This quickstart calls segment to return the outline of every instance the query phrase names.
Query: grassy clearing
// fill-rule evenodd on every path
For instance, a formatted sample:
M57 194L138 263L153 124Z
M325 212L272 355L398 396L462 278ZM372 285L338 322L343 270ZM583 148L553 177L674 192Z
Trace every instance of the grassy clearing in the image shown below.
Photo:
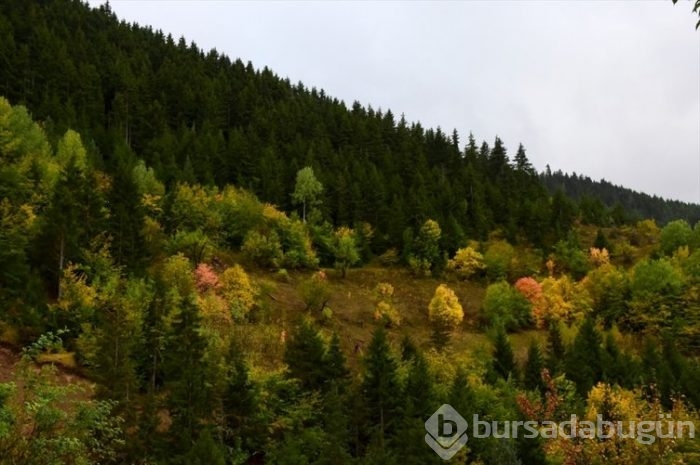
M457 357L477 354L482 357L490 354L491 344L488 336L479 325L479 317L485 290L484 283L428 278L416 278L407 269L368 266L348 271L346 278L342 279L336 270L325 270L331 292L327 305L334 312L331 321L324 321L319 311L307 311L298 290L299 284L312 275L307 272L291 272L279 279L267 273L255 272L250 273L263 291L259 313L264 325L246 325L237 329L251 358L255 365L262 364L271 367L280 367L284 335L289 332L299 318L307 314L321 322L324 332L329 335L334 332L338 333L351 367L356 367L376 325L374 318L375 297L374 288L380 282L390 283L395 289L393 301L401 316L401 325L388 329L390 341L398 349L401 340L407 335L423 350L431 349L430 337L431 333L427 312L428 305L438 285L445 282L455 291L465 312L464 322L453 334L448 351ZM547 333L537 330L531 330L511 335L517 359L524 360L530 342L533 338L543 344Z

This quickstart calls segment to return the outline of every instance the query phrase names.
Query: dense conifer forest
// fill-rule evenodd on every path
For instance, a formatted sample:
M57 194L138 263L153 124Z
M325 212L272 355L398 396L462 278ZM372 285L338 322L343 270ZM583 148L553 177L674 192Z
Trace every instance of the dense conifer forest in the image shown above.
M426 443L426 421L445 402L468 418L520 422L588 420L651 422L669 419L699 425L700 394L700 206L660 199L582 176L535 170L522 144L516 148L410 122L392 112L339 101L307 83L292 83L267 70L151 29L120 21L107 5L95 9L74 0L6 0L0 3L0 464L411 464L444 463ZM653 444L625 437L494 437L471 437L451 461L468 464L700 464L700 448L694 438L657 437Z

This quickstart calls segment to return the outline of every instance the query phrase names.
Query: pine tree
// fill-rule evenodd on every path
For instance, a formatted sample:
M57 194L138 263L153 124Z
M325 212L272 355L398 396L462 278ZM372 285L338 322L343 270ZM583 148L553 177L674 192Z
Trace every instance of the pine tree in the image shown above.
M518 148L517 152L514 158L515 168L517 171L528 174L534 174L534 170L526 155L524 147L521 142Z
M524 370L524 376L523 383L526 389L544 392L545 386L542 377L542 371L545 366L544 360L538 343L534 340L532 340L529 347L527 359Z
M512 347L509 339L504 328L500 325L496 330L494 341L494 348L492 366L493 375L507 380L512 378L516 380L517 374L517 367Z
M594 241L593 246L600 250L607 249L610 253L611 247L607 238L601 228L598 228Z
M148 289L142 281L132 280L128 282L122 282L116 273L106 278L99 295L101 301L99 306L96 369L96 374L100 383L99 392L105 397L119 402L120 410L127 413L127 417L134 414L132 407L139 391L139 384L136 373L136 353L141 340L141 334L143 311L151 297Z
M397 364L391 352L386 333L381 325L374 332L364 359L364 374L361 389L362 400L364 407L364 426L362 431L370 433L371 440L376 440L382 453L386 450L386 442L395 434L399 417L401 390L397 370Z
M346 389L350 379L350 373L346 364L346 358L340 346L340 340L337 333L333 333L326 353L323 361L325 370L324 378L327 383L333 383L342 392Z
M112 245L111 252L117 266L126 266L132 269L139 269L144 261L146 253L143 239L141 235L144 222L144 212L138 188L132 176L133 168L123 161L118 164L113 176L111 188L108 195L108 203L110 208L109 231L112 238Z
M77 156L68 156L66 167L62 169L52 195L50 203L43 218L40 236L36 243L35 255L56 291L56 295L60 298L61 290L59 284L59 279L65 267L71 262L82 262L84 250L89 248L91 240L103 227L104 216L102 199L93 174L80 166Z
M201 318L195 300L191 296L185 298L174 320L166 349L164 363L164 372L166 387L169 391L168 404L173 423L171 427L172 437L176 441L175 446L186 451L196 442L203 421L212 414L212 402L211 381L207 379L208 372L205 357L207 342L201 332Z
M603 360L603 380L610 385L618 385L628 389L632 389L638 380L639 374L639 365L635 358L621 350L612 334L608 334L605 339L605 342L602 354Z
M403 444L398 451L398 457L401 463L408 465L420 465L434 461L434 455L431 450L425 448L422 441L425 436L425 421L435 410L439 404L435 398L435 392L427 361L419 352L410 363L404 392L402 417L398 429L398 437L402 438Z
M258 425L254 418L259 407L256 387L250 377L249 370L240 347L235 342L231 342L227 356L227 374L226 387L223 394L223 409L225 430L224 435L226 444L230 447L241 446L249 450L255 449L255 444L262 441L262 429L265 425Z
M310 320L303 318L287 342L284 355L284 360L288 367L289 377L300 380L303 390L320 390L326 382L325 374L326 348L324 342Z
M585 398L590 390L596 383L602 379L602 338L595 326L594 321L590 318L586 318L581 325L572 345L570 350L567 354L566 365L566 372L568 377L576 384L579 395Z
M561 374L564 370L564 363L567 349L564 344L561 333L561 329L558 321L550 321L548 326L547 345L547 350L546 365L550 372L554 376Z

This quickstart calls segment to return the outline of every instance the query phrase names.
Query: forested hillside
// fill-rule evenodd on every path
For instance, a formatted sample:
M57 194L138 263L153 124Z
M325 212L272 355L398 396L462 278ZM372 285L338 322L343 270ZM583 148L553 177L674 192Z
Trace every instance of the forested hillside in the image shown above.
M700 220L700 206L684 202L664 199L660 197L634 191L622 186L615 185L605 180L595 181L587 176L574 173L570 175L563 173L559 170L553 172L547 170L540 174L540 179L551 193L561 191L573 199L577 200L584 215L590 215L593 222L624 222L635 221L646 218L654 218L660 225L678 219L683 219L693 225ZM605 209L609 209L607 218L600 215Z
M258 69L213 51L205 52L193 44L144 27L120 22L107 6L95 11L73 0L38 2L11 0L0 5L0 93L15 104L25 105L44 126L51 140L55 140L69 128L77 130L89 141L88 148L98 165L113 173L118 163L134 163L136 156L144 160L167 186L179 181L221 185L232 183L289 212L293 209L291 193L297 170L310 165L326 188L319 211L333 224L352 226L366 221L377 230L375 250L402 245L405 228L419 226L427 217L437 220L445 231L445 245L452 250L467 238L485 238L490 231L500 227L512 241L520 235L540 246L551 246L567 230L575 215L575 206L559 196L551 203L522 147L508 151L499 139L486 144L439 129L424 128L390 112L364 107L356 102L349 106L316 89L282 79L266 68ZM608 214L597 212L605 223L611 223Z
M581 196L566 186L550 194L520 146L511 157L500 140L480 144L355 104L350 108L318 91L179 41L152 30L119 22L107 7L92 10L78 1L1 1L0 6L0 265L0 464L133 464L414 465L445 463L426 443L426 420L445 402L470 420L475 413L489 421L533 422L536 433L549 421L596 420L649 424L656 429L602 437L536 435L472 437L452 460L458 464L517 465L613 463L618 465L700 463L700 445L686 433L700 424L700 227L678 217L661 226L603 198ZM685 422L685 437L669 435L670 420Z

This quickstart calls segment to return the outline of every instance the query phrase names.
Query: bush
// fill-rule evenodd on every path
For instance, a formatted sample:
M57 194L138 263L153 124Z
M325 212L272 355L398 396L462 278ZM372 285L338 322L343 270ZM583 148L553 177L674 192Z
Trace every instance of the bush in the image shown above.
M390 248L383 253L379 258L379 262L384 266L394 266L399 263L400 259L398 252L395 248Z
M256 231L250 231L245 237L243 242L242 251L249 260L261 267L276 268L280 266L283 257L282 248L278 235L273 231L266 235L262 235Z
M305 280L300 284L299 289L302 299L306 306L304 310L322 311L325 307L329 299L331 292L326 275L322 270L311 275L311 277Z
M509 274L512 263L515 257L515 252L513 247L508 242L500 240L489 245L484 256L484 263L486 267L486 271L488 278L492 280L505 279Z
M449 260L447 265L448 269L455 271L458 275L464 279L468 279L475 274L485 268L484 259L483 255L471 247L467 247L457 250L453 259Z
M393 302L394 287L388 283L379 283L375 288L375 304L374 319L378 321L383 320L386 326L398 327L401 323L401 317Z
M531 304L519 291L503 280L494 284L489 285L487 289L483 304L484 318L487 325L492 326L503 326L507 331L512 331L526 327L531 323L530 312L531 314Z

